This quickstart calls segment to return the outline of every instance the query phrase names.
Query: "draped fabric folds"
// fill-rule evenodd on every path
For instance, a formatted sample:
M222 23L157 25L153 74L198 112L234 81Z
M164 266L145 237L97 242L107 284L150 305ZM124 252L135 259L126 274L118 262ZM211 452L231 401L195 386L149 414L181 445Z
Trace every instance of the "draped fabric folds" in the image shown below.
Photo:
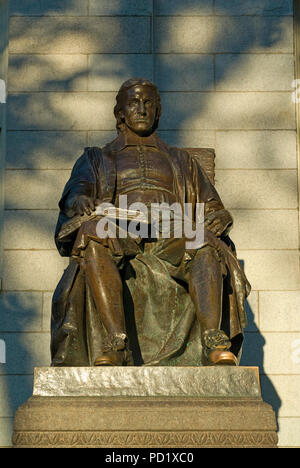
M135 255L121 270L124 288L124 303L127 329L132 357L129 365L162 365L197 366L202 365L201 331L193 303L183 282L175 280L172 271L173 266L149 250ZM76 232L61 240L58 235L64 223L69 220L65 210L65 202L68 197L80 194L96 197L102 201L113 203L115 194L116 170L114 159L114 142L101 149L97 148L86 148L84 153L75 165L59 204L60 212L55 237L57 247L61 255L70 257L70 263L63 275L54 293L52 307L51 344L52 366L91 366L99 351L106 332L96 311L79 257L72 255L72 251L77 234ZM231 339L233 352L239 357L242 345L243 329L247 323L244 306L245 300L250 291L250 286L237 259L234 247L226 233L221 239L208 232L202 247L208 244L217 250L224 272L224 285L222 327ZM197 161L184 150L166 147L172 159L177 200L181 203L191 203L195 214L196 203L205 203L205 214L224 209L223 205L216 191Z

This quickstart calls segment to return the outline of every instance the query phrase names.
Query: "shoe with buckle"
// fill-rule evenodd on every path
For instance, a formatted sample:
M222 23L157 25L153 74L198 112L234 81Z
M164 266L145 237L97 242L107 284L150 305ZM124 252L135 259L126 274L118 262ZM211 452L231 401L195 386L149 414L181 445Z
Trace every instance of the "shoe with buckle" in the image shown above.
M101 352L94 361L94 366L121 366L126 365L128 359L127 338L126 334L122 333L118 333L107 337L103 345Z
M231 342L227 336L222 330L216 329L206 330L203 334L203 352L205 360L205 364L209 366L223 365L230 366L238 366L238 361L235 355L229 350L231 346Z

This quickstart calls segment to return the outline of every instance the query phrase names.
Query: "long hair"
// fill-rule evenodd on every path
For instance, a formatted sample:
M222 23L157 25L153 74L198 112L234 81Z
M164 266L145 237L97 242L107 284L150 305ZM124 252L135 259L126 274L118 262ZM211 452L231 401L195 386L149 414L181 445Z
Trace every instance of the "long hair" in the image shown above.
M124 82L121 86L116 97L116 104L114 108L114 114L116 118L116 127L118 132L122 131L124 127L124 123L121 118L120 113L122 109L123 104L126 93L129 89L133 87L138 85L143 86L147 86L154 90L155 94L156 102L156 116L155 121L153 127L153 132L158 127L159 119L161 115L161 108L160 97L158 89L153 83L146 79L142 78L133 78Z

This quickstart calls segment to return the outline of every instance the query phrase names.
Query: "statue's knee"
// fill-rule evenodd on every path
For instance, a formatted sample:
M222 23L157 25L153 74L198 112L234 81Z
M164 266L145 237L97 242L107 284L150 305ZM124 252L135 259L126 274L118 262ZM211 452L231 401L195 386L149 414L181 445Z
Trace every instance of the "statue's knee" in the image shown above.
M198 260L202 262L212 263L219 262L220 260L217 250L213 247L209 245L206 245L206 246L198 250L194 259L196 261Z
M84 249L83 262L83 266L92 265L98 265L103 264L104 266L110 264L112 260L106 249L102 246L96 243L97 242L90 241L85 250Z

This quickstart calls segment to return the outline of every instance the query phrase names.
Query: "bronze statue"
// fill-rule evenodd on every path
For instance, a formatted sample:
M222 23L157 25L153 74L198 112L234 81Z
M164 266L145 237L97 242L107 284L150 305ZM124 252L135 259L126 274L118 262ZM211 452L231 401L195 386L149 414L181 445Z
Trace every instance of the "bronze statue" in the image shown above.
M232 223L231 215L224 207L213 185L196 158L184 149L169 147L156 134L161 112L160 98L156 86L144 79L132 79L125 82L119 90L114 111L117 123L118 137L103 148L88 147L76 163L59 203L60 211L55 238L60 255L70 256L70 262L54 294L52 311L51 348L52 366L153 365L237 365L240 357L246 319L244 307L245 298L250 293L250 286L237 259L233 243L228 236ZM149 208L156 204L190 206L193 226L197 226L196 204L204 204L204 237L201 244L187 249L186 237L172 234L168 237L159 236L159 231L151 231L151 221L146 215L147 236L128 236L125 229L129 222L117 215L114 223L116 236L99 236L98 224L101 217L95 210L102 203L115 207L119 206L121 196L125 196L129 206L139 203Z

